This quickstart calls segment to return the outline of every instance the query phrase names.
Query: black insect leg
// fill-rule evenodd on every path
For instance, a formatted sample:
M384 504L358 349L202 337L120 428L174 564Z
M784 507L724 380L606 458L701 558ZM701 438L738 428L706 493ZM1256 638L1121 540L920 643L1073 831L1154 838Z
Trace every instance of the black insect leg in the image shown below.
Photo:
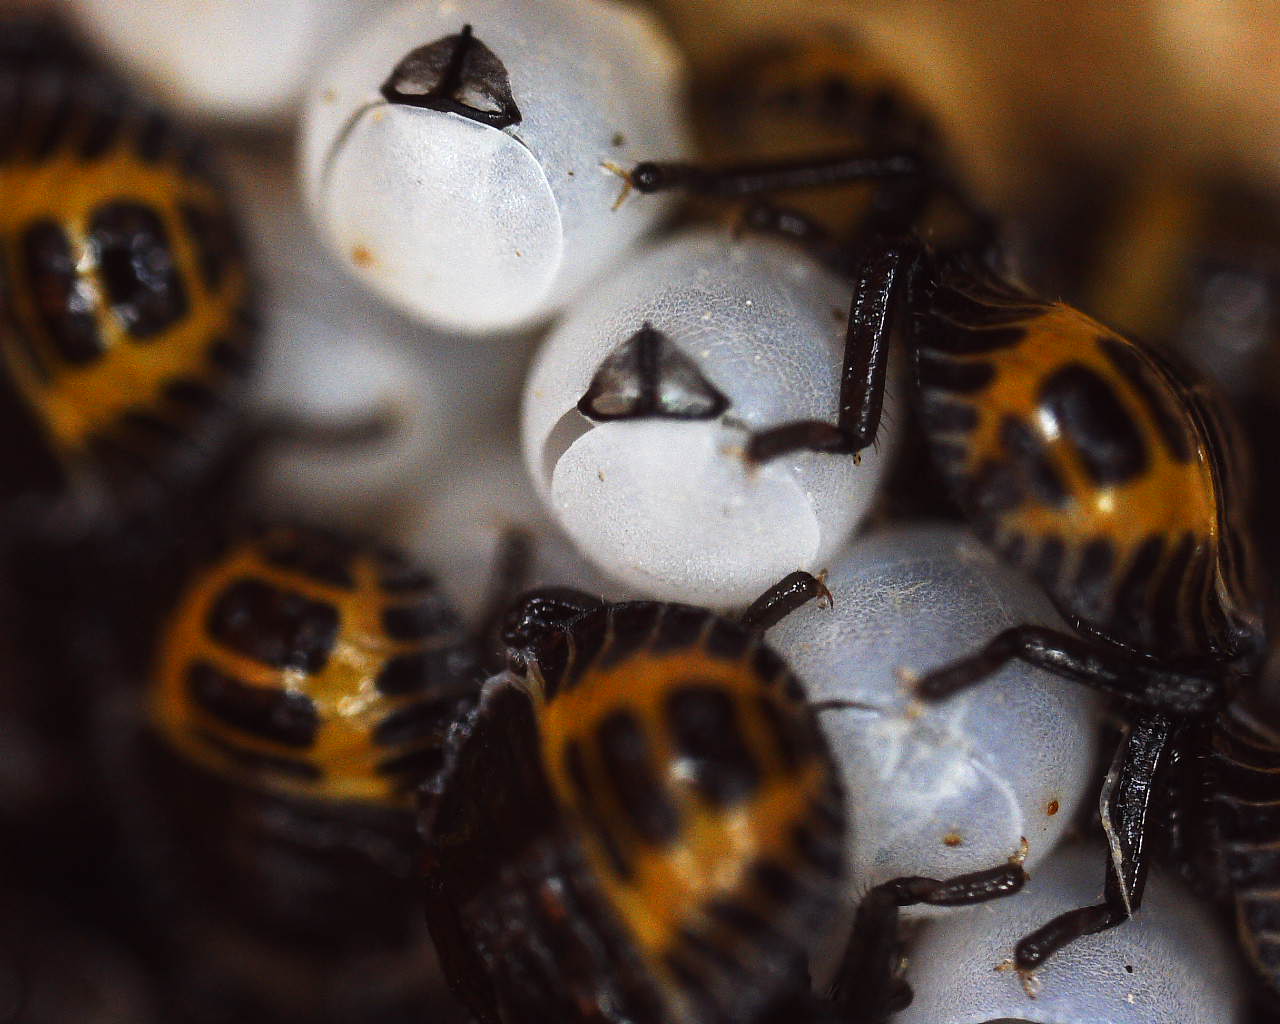
M1104 903L1066 912L1021 940L1015 948L1014 964L1021 973L1030 972L1075 939L1119 925L1130 918L1141 904L1150 854L1152 814L1162 792L1161 783L1170 761L1178 726L1167 716L1155 714L1137 718L1119 749L1102 794L1101 814L1110 852L1107 864Z
M714 198L733 199L784 191L866 181L922 177L928 172L925 162L915 154L903 153L882 155L847 152L792 160L756 162L710 167L686 163L640 162L626 176L628 184L638 192L648 194L666 191L681 191Z
M850 940L830 994L831 1001L845 1011L839 1015L851 1024L878 1024L911 1004L912 990L900 976L902 950L899 935L899 906L892 892L884 886L877 886L869 891L859 904Z
M791 613L815 597L822 597L831 602L831 594L822 581L807 572L795 571L774 585L752 603L739 620L744 627L757 634L762 634Z
M1005 865L944 880L916 877L896 878L870 889L859 904L851 937L829 996L842 1010L842 1016L852 1024L878 1024L910 1004L911 988L899 977L900 946L898 934L899 908L914 905L952 906L971 905L1011 895L1022 889L1027 877L1021 866L1022 852Z
M919 243L905 239L878 244L869 251L860 266L851 303L845 346L837 424L814 420L792 422L752 435L746 452L752 461L763 462L803 449L831 453L855 454L875 442L881 418L891 336L921 255Z
M1201 716L1214 711L1222 701L1222 684L1214 678L1164 670L1119 651L1062 631L1040 626L1022 625L1005 630L977 653L925 674L917 684L916 695L927 701L941 700L986 679L1015 658L1064 678L1073 679L1130 705L1181 717Z
M491 671L497 671L502 667L505 651L502 634L505 617L514 604L517 597L527 589L534 555L534 540L527 531L509 528L500 535L494 557L484 605L474 634L479 647L478 656L482 666Z

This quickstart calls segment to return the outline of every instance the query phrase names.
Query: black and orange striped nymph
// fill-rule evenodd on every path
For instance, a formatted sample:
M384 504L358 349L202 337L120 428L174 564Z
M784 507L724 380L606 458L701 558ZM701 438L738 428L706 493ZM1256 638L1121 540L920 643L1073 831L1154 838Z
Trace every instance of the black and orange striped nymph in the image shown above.
M456 615L427 576L411 568L397 552L313 528L278 526L264 529L236 543L190 582L163 636L155 666L151 705L153 724L166 743L189 760L234 784L317 802L350 803L408 809L412 787L442 766L445 735L476 699L478 687L473 648Z
M155 647L148 697L149 729L139 738L136 779L130 790L126 835L141 885L160 893L150 925L180 960L208 961L210 1001L232 1007L225 1015L294 1019L297 1010L255 1008L280 1005L275 972L298 978L297 1006L323 1004L329 974L340 976L368 958L376 967L361 1011L329 1010L338 1019L401 1019L400 1002L427 998L430 952L413 889L419 853L412 791L442 763L449 729L476 703L480 682L473 641L431 580L396 552L367 539L296 526L274 526L238 535L212 562L190 576ZM172 929L178 919L188 922L191 938ZM237 949L235 960L218 959L222 947Z
M911 998L897 971L896 908L910 903L971 903L1017 890L1024 876L1016 864L952 880L898 879L873 888L865 900L833 998L821 1001L808 992L807 949L830 929L843 890L845 812L829 753L798 681L758 634L823 589L809 574L797 573L770 590L738 621L691 606L644 601L610 605L571 591L536 591L517 604L506 623L513 668L488 681L480 706L459 731L445 771L425 788L423 825L428 922L450 982L473 1015L485 1024L612 1022L695 1024L833 1020L877 1024Z
M758 463L801 451L854 455L876 442L892 343L904 343L914 364L916 401L931 457L948 492L980 537L1044 586L1075 633L1022 625L1004 632L979 653L922 678L920 696L936 700L983 680L1015 657L1103 691L1127 713L1131 724L1103 794L1103 816L1110 847L1105 902L1062 915L1017 945L1015 964L1028 973L1069 941L1126 921L1140 905L1153 835L1162 812L1177 803L1199 850L1182 851L1199 869L1202 883L1236 903L1242 943L1263 983L1280 999L1280 942L1272 909L1280 878L1268 854L1280 833L1263 815L1243 815L1240 802L1280 806L1272 729L1238 727L1266 650L1261 575L1247 523L1251 513L1253 473L1230 409L1209 384L1154 347L1104 325L1062 302L1044 301L1008 283L990 268L991 221L969 203L973 229L945 246L926 246L916 208L888 194L890 215L877 230L850 241L799 212L756 204L748 213L748 226L793 238L854 280L836 422L795 421L759 432L749 440L747 456ZM949 187L948 178L889 140L861 152L714 168L656 162L636 164L628 179L634 189L745 199L842 180L893 180L908 175Z
M1013 658L1102 690L1126 712L1131 724L1104 792L1104 825L1112 841L1105 903L1064 914L1018 944L1015 961L1027 973L1072 939L1125 922L1140 906L1155 825L1171 797L1172 766L1228 735L1231 700L1247 692L1266 649L1258 568L1246 522L1251 504L1247 458L1229 410L1209 385L1148 344L1114 331L1065 304L1037 299L962 256L939 257L911 237L870 244L856 274L838 422L786 423L753 436L748 453L759 462L799 450L854 454L876 438L891 338L904 337L914 361L917 399L927 443L945 484L979 536L1044 586L1075 633L1025 625L1005 631L978 654L924 676L918 692L927 699L939 699L986 678ZM1223 820L1225 805L1209 798L1190 812L1225 843L1269 842L1267 830ZM1280 993L1280 948L1254 960L1264 981ZM1246 948L1271 942L1267 934L1245 923L1242 935ZM1280 799L1280 785L1259 773L1253 781ZM1238 900L1246 893L1228 882Z
M234 406L250 356L248 278L233 219L203 144L173 123L165 112L127 93L115 80L72 64L0 60L0 412L6 438L0 501L30 522L54 510L78 523L115 522L173 490L195 487L223 453L234 425Z

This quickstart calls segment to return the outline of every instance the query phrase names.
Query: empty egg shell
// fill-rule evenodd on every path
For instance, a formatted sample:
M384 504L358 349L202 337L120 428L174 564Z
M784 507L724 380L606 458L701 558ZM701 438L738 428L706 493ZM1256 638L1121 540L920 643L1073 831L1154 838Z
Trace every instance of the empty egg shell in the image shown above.
M253 394L253 413L264 425L255 478L256 512L372 529L453 454L459 437L481 433L515 406L532 337L504 336L482 362L475 359L475 341L432 330L390 308L349 278L315 239L286 163L279 155L236 151L227 163L247 220L262 292L260 307L262 357Z
M605 572L649 596L722 608L745 604L788 572L824 565L858 523L876 493L894 437L896 407L891 379L878 447L864 451L860 466L853 458L804 452L760 466L749 465L743 454L748 432L798 418L835 419L850 287L793 246L756 237L736 241L719 229L695 229L644 252L574 307L543 344L525 390L523 432L526 462L537 487L574 543ZM678 382L663 381L663 403L702 407L713 419L640 418L591 422L576 409L604 361L626 357L627 348L647 324L680 353L659 356L678 366Z
M511 438L489 437L467 448L438 479L423 482L421 499L405 505L394 535L395 541L431 572L448 598L469 625L476 625L493 590L503 538L517 531L528 541L529 560L521 587L569 586L616 601L626 596L619 586L609 584L576 550L554 523L531 488Z
M912 946L908 979L916 994L913 1004L895 1019L895 1024L976 1024L1000 1019L1023 1024L1149 1024L1236 1024L1243 1020L1243 986L1236 954L1213 916L1175 880L1156 871L1150 876L1143 904L1134 919L1108 931L1081 938L1053 956L1030 983L1037 998L1029 998L1015 972L992 970L1008 958L1018 940L1066 910L1097 903L1101 898L1106 851L1100 844L1066 848L1051 857L1018 896L976 908L962 918L931 921Z
M689 150L680 108L681 60L647 15L607 0L467 0L429 5L413 0L378 16L358 39L325 65L307 102L302 138L304 190L326 240L361 280L407 312L422 319L471 330L506 328L548 316L619 256L670 207L670 201L614 204L624 183L606 164L624 167L655 151L678 158Z
M766 636L804 682L812 701L850 701L866 708L823 710L819 717L842 773L850 817L851 895L902 874L943 878L1000 865L1028 839L1028 864L1034 866L1061 838L1088 792L1096 763L1096 697L1086 689L1016 662L979 686L937 705L915 705L909 677L981 647L1002 629L1025 621L1061 627L1061 621L1040 589L998 561L966 531L950 525L913 525L875 533L853 543L825 579L835 601L831 610L812 604L792 613ZM908 907L903 916L926 916L957 911Z
M252 123L282 123L297 110L308 82L314 73L316 54L328 51L366 15L386 5L389 0L347 0L324 3L300 0L167 0L163 3L137 3L132 0L70 0L69 10L97 48L113 58L168 105L191 116Z

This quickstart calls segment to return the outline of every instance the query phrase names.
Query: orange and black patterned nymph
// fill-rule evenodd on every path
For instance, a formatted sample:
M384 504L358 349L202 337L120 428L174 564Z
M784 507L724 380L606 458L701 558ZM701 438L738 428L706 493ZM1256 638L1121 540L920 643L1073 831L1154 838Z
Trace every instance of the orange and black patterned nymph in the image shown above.
M1262 628L1250 540L1244 525L1250 494L1234 422L1218 397L1153 347L1122 335L1064 304L1037 300L991 278L943 275L915 347L924 423L936 462L975 529L1008 560L1033 574L1080 630L1169 659L1228 661L1254 652Z
M453 987L483 1022L581 1021L698 1022L753 1020L802 976L806 943L827 926L842 885L844 813L829 755L798 684L783 662L745 627L700 608L652 602L597 606L563 628L542 631L517 670L489 681L480 707L462 730L443 776L428 787L424 817L428 922Z
M0 481L0 501L44 508L72 506L91 521L113 521L173 490L194 487L224 452L235 423L234 408L250 356L249 281L231 212L202 144L172 122L163 111L126 93L114 80L70 65L23 62L0 66L0 412L7 441Z
M413 786L442 766L445 735L474 702L479 688L472 645L456 616L430 578L412 569L398 553L364 542L313 529L277 525L243 539L191 581L165 631L155 665L151 704L153 725L166 744L191 762L232 784L317 803L347 803L408 810Z

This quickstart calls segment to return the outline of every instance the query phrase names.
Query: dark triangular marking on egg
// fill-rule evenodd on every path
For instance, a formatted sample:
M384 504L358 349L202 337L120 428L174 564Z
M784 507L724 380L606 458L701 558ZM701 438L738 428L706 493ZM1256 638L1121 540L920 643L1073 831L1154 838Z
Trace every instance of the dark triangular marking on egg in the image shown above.
M522 116L512 94L508 72L500 59L472 33L472 27L468 23L459 34L447 36L413 50L399 62L381 88L382 95L389 103L412 106L456 114L495 128L504 128L521 123Z
M690 420L715 419L729 407L728 399L704 377L692 359L681 351L667 336L647 322L639 330L615 349L601 364L577 407L582 414L595 421L655 418Z

